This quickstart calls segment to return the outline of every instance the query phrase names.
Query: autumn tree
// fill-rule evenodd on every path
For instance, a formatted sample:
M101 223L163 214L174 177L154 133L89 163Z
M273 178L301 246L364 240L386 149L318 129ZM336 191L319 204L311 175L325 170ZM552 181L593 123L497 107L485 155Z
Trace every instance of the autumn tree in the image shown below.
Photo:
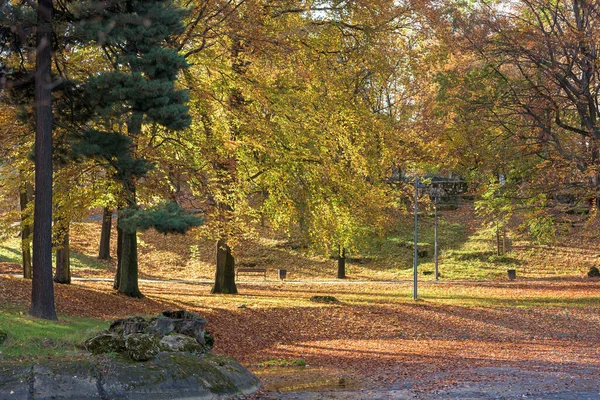
M599 7L595 2L575 0L553 2L544 0L521 0L508 7L501 7L491 4L480 4L460 19L460 28L463 33L461 43L487 66L488 71L503 88L503 92L490 107L489 117L494 117L497 124L544 163L549 174L547 192L557 192L561 187L585 182L588 193L597 198L599 179L598 141L600 137L598 122L598 62L597 47Z

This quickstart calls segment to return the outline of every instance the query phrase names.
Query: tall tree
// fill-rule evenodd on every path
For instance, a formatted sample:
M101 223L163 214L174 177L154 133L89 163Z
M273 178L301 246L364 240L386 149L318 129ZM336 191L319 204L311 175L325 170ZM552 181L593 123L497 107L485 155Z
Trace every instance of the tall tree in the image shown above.
M85 85L89 100L98 115L98 124L102 124L106 130L95 129L84 132L74 149L76 153L105 160L117 180L122 184L121 207L119 211L118 228L121 234L118 256L119 277L118 282L118 292L133 297L142 297L138 284L137 230L154 226L166 232L172 231L181 232L199 222L187 218L171 206L163 209L171 213L160 213L157 208L154 217L144 216L145 228L141 229L136 181L153 167L141 156L139 148L144 139L145 124L172 130L181 130L191 123L186 105L187 93L175 87L175 81L180 70L188 64L169 44L172 36L183 31L181 20L182 10L176 8L171 1L115 1L99 9L91 7L86 10L88 14L86 23L80 30L81 35L95 42L104 49L113 70L91 77Z
M52 34L53 4L52 0L39 0L37 6L36 45L35 98L35 115L36 127L35 150L35 180L33 254L32 300L30 311L31 315L46 319L57 319L54 303L54 290L52 276L52 133L53 124L52 103L52 76L51 72L52 54Z

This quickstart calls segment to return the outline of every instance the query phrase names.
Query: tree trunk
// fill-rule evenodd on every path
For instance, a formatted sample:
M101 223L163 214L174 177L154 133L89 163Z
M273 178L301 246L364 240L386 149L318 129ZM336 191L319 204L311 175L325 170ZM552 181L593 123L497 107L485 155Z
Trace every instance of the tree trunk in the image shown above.
M123 233L122 229L118 227L118 223L117 226L117 266L113 286L115 290L118 290L120 285L120 280L121 268L120 268L122 257L122 247Z
M216 293L225 294L236 294L238 293L235 281L235 260L231 253L231 250L224 238L217 241L216 248L216 266L215 283L211 293L216 294Z
M143 296L139 289L138 282L138 270L137 247L137 232L129 232L122 230L121 251L120 271L118 292L130 297L142 298Z
M28 205L33 199L33 186L27 182L23 184L20 193L21 225L21 245L22 257L23 277L26 279L32 279L32 259L31 252L32 228L30 224L27 220L26 211Z
M99 254L98 258L105 260L110 260L110 245L112 222L112 209L105 207L103 211L102 227L101 232L101 236L99 250Z
M341 248L339 249L338 258L338 267L337 278L340 279L346 279L346 268L345 270L346 264L346 259L345 248Z
M496 242L497 252L497 256L500 256L501 254L501 243L499 225L497 221L496 224Z
M36 317L53 320L57 319L54 302L54 290L52 278L52 185L53 181L52 168L52 132L53 124L51 83L52 33L53 4L52 0L39 0L37 10L36 47L37 52L35 78L35 120L36 126L35 149L35 182L33 254L32 300L29 314Z
M70 257L69 225L67 222L65 227L61 231L62 236L60 242L59 248L56 252L56 269L54 278L54 282L62 284L71 284Z
M118 262L119 277L118 288L118 292L130 297L141 298L143 296L139 289L138 282L138 264L137 241L137 231L131 232L119 226L122 219L120 213L119 218L118 225L121 229L121 236L120 243L121 247ZM133 115L127 125L130 138L132 138L131 153L134 158L135 156L137 142L136 141L137 136L141 133L142 125L142 120L140 115ZM133 176L130 176L124 180L124 190L125 200L128 208L137 208L136 193L136 184Z

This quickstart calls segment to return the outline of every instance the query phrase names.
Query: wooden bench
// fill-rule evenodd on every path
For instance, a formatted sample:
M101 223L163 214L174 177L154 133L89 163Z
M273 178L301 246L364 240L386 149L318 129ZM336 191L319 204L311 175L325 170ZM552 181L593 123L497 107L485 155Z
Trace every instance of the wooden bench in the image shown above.
M255 275L256 274L263 274L265 281L266 279L266 275L267 269L265 268L237 268L236 271L236 279L237 279L240 273L245 274Z

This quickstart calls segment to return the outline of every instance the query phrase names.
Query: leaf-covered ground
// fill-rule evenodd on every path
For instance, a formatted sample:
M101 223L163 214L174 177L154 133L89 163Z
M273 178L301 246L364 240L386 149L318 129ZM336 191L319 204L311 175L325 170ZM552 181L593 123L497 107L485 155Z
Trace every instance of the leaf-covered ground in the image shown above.
M187 308L206 316L216 340L215 351L233 356L258 374L268 388L282 390L304 390L341 387L359 389L385 388L410 383L411 390L426 393L476 377L464 371L479 371L480 379L486 382L498 378L502 373L486 376L481 371L497 369L514 373L514 367L531 372L582 374L581 379L599 379L600 351L597 345L600 338L600 285L598 281L585 279L509 282L461 283L422 283L421 288L422 301L412 302L410 284L359 283L305 284L281 283L241 283L239 296L209 295L210 286L201 284L152 283L140 285L147 298L139 300L115 295L109 282L76 282L70 286L57 285L56 289L57 309L61 315L93 317L106 320L133 314L151 314L167 309ZM0 281L0 303L24 309L28 303L30 283L22 279L2 277ZM310 296L317 295L334 295L341 302L330 304L310 302ZM307 366L297 366L296 360L303 360Z

